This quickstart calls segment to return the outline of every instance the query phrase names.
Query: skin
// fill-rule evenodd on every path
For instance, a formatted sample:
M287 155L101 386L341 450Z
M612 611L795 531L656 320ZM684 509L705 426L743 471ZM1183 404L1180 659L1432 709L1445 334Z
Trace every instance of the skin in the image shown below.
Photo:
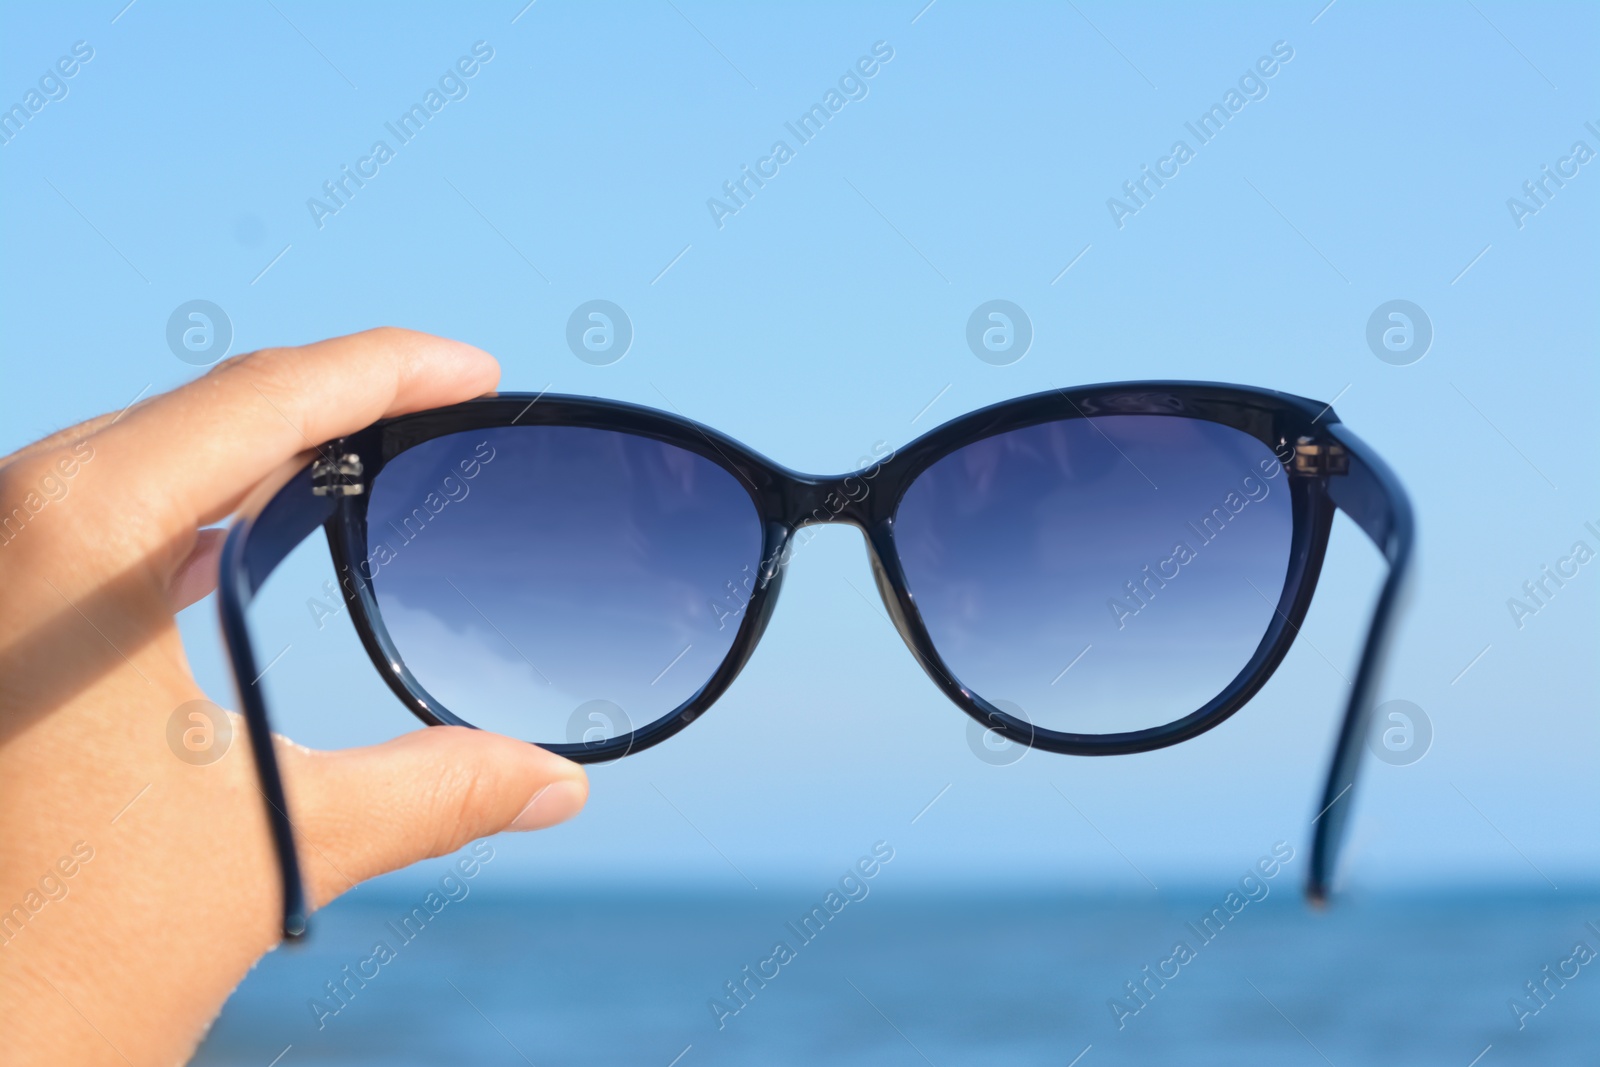
M221 537L199 528L224 520L255 485L296 454L385 417L461 401L495 389L500 371L492 356L467 345L396 329L381 329L298 348L272 349L231 360L194 382L116 415L101 416L37 442L0 461L0 522L22 507L25 522L0 532L0 988L7 1064L168 1065L187 1061L234 986L279 939L278 878L242 721L234 719L233 742L221 759L200 767L176 758L168 743L168 721L184 703L205 698L188 666L173 614L214 588ZM278 738L277 747L311 898L319 907L358 883L500 831L542 828L574 816L588 795L582 768L525 742L463 728L430 728L370 748L318 753Z

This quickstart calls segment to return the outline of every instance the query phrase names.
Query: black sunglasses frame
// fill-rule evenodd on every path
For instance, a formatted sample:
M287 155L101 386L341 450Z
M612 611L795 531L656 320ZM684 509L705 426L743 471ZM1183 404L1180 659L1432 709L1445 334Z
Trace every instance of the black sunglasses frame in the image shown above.
M1196 382L1132 382L1059 390L1011 400L961 416L864 469L834 478L787 470L714 430L675 415L612 400L556 395L500 394L383 421L336 442L262 490L242 511L224 547L220 601L223 625L283 875L285 937L303 936L307 912L295 845L244 612L271 570L318 525L324 528L352 621L376 669L403 703L427 725L471 725L450 712L412 676L384 627L369 573L358 564L366 557L366 489L395 456L428 439L475 429L543 425L606 429L651 438L688 450L735 474L749 493L765 530L762 559L731 648L712 678L674 712L627 734L601 741L543 746L583 764L612 760L663 742L700 716L724 693L751 656L771 616L798 530L833 521L858 526L865 535L874 577L890 618L918 662L949 699L974 719L1010 740L1055 753L1117 756L1179 744L1222 723L1258 692L1286 656L1310 607L1336 510L1344 510L1383 552L1391 568L1374 613L1317 818L1307 894L1316 903L1325 900L1371 713L1371 699L1412 550L1413 522L1406 494L1382 460L1338 421L1330 406L1266 389ZM895 550L894 518L903 494L924 470L953 451L996 434L1045 423L1100 415L1180 416L1228 425L1257 439L1277 453L1289 480L1294 531L1289 563L1271 624L1249 661L1226 688L1204 706L1172 723L1139 731L1094 735L1045 730L1007 713L964 686L942 660L922 621Z

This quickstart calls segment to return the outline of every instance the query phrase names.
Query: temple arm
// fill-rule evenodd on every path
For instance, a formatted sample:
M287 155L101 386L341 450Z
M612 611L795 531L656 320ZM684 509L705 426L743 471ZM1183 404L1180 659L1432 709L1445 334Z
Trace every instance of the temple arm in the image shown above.
M1368 446L1341 424L1332 424L1326 431L1334 449L1343 449L1342 472L1332 465L1325 480L1328 496L1338 508L1348 514L1384 554L1390 569L1376 604L1331 763L1315 826L1311 864L1306 890L1308 898L1317 905L1326 902L1354 798L1354 790L1373 713L1373 700L1379 684L1395 621L1407 591L1414 537L1414 523L1409 499L1393 472Z
M240 711L244 715L281 877L282 889L282 929L285 940L297 940L306 933L308 908L285 793L276 758L257 662L246 626L246 612L255 595L272 571L306 538L334 514L338 497L315 494L311 464L302 459L285 468L247 503L227 536L221 559L219 585L221 625L236 684Z

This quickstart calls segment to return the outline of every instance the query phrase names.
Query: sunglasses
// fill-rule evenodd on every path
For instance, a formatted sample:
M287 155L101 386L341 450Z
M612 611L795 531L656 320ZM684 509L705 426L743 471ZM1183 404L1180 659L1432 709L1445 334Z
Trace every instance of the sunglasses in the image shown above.
M219 597L223 627L282 873L284 936L303 936L308 908L245 611L273 569L318 526L325 530L345 604L374 667L422 722L492 728L584 763L615 759L664 741L703 714L739 675L772 615L789 558L824 523L847 523L863 530L875 581L890 619L935 686L998 738L1050 752L1100 756L1149 751L1190 739L1224 722L1263 686L1286 655L1310 606L1336 510L1343 510L1383 553L1390 567L1365 640L1315 826L1307 896L1325 901L1348 813L1383 654L1414 540L1410 502L1390 469L1323 404L1275 391L1210 383L1136 382L1068 389L1011 400L962 416L895 451L879 444L849 476L798 474L691 420L613 400L506 393L382 421L293 464L246 503L224 546Z

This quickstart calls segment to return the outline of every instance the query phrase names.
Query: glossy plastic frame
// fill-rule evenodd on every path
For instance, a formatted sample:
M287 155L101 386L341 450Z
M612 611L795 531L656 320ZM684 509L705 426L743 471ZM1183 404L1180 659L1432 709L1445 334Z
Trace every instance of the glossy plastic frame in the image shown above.
M1409 503L1395 476L1369 448L1339 423L1330 406L1270 390L1210 383L1134 382L1068 389L1011 400L954 419L866 469L831 478L796 473L691 420L621 402L568 396L501 394L381 422L320 450L324 458L356 457L361 473L344 477L319 473L304 460L263 488L243 509L224 546L220 592L222 620L283 877L284 936L298 938L306 928L306 905L294 839L244 616L251 599L277 564L319 525L325 529L349 611L372 662L398 697L426 724L464 724L413 678L383 625L369 577L355 564L366 556L365 492L391 458L423 441L449 433L515 425L557 425L617 430L674 444L735 473L749 493L765 528L763 561L731 650L711 679L676 711L627 735L598 742L546 746L581 763L610 760L659 743L701 716L730 685L752 653L773 612L796 531L812 524L841 521L863 530L880 596L907 646L935 684L964 712L1011 740L1053 752L1081 755L1120 755L1173 745L1211 729L1237 711L1266 683L1293 643L1314 593L1336 508L1345 511L1380 548L1391 567L1373 617L1334 752L1316 826L1307 895L1325 900L1346 819L1382 660L1410 559L1413 526ZM1040 729L991 705L956 679L930 640L905 581L895 547L894 518L903 493L918 475L943 456L983 438L1037 424L1100 415L1180 416L1228 425L1260 440L1284 460L1291 491L1293 539L1286 577L1271 624L1251 659L1227 687L1204 706L1168 725L1126 733L1087 735Z

